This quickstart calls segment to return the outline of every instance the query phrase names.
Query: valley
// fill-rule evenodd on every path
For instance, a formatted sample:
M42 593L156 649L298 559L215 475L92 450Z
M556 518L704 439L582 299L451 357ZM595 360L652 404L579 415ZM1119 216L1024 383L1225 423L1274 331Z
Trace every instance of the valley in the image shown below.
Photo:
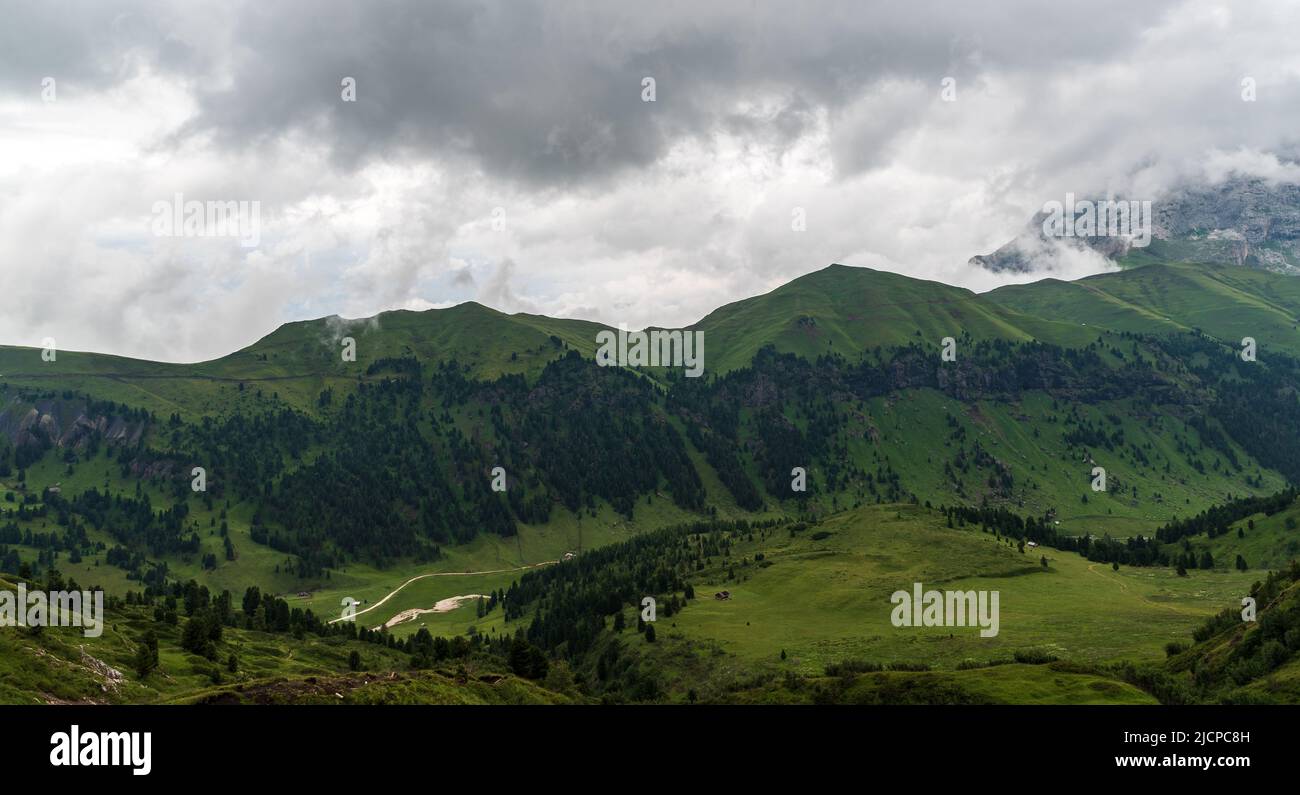
M1185 680L1169 652L1300 553L1299 507L1286 502L1181 530L1165 529L1216 507L1281 493L1300 477L1291 449L1300 434L1300 348L1293 342L1300 298L1288 276L1221 266L1164 262L1081 280L1004 287L984 295L887 273L835 265L712 313L690 328L707 340L699 379L671 367L600 367L600 324L494 312L478 305L289 324L246 349L214 361L181 366L62 351L48 363L37 349L0 349L0 570L8 579L69 581L107 591L123 627L85 648L96 658L127 667L144 631L156 632L162 653L158 668L112 694L54 687L48 673L2 692L19 701L25 685L60 699L170 700L211 697L273 677L361 676L342 649L368 650L365 672L401 674L403 698L434 698L422 672L443 670L453 691L482 676L510 678L565 700L690 701L920 698L1062 702L1169 700L1161 682ZM944 590L999 592L1000 630L891 625L889 595L918 581ZM25 655L77 667L71 646L0 630ZM1254 694L1293 665L1290 641L1241 686ZM633 630L645 594L676 605L653 621L654 639ZM274 600L280 619L239 609L252 590ZM207 646L180 631L196 620L222 638ZM1259 341L1258 362L1238 357L1241 336ZM229 655L262 661L213 676ZM340 621L343 599L357 600L355 626ZM339 357L342 339L356 340L356 362ZM942 338L954 338L956 361L939 358ZM207 490L191 490L192 468L204 468ZM347 692L383 692L383 677L352 688ZM491 487L496 466L508 473L505 493ZM795 489L792 468L806 470L806 490ZM1227 697L1218 685L1196 698Z

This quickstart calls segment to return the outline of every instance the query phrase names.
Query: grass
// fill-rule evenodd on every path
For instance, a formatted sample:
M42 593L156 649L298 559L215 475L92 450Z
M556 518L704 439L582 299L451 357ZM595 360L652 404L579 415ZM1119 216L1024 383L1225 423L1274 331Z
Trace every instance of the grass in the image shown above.
M976 529L947 529L939 514L912 507L871 507L833 517L817 528L832 534L821 541L775 534L733 552L737 577L727 580L727 566L694 583L699 599L660 628L664 636L717 642L725 652L750 663L764 663L805 674L821 673L827 664L848 659L927 664L950 670L965 660L1009 659L1018 650L1035 650L1081 662L1099 663L1123 659L1157 661L1168 641L1186 641L1200 621L1240 599L1256 576L1232 571L1193 571L1185 578L1163 568L1142 569L1093 564L1076 554L1048 550L1049 568L1043 569L1034 550L1022 555L1016 548ZM915 581L937 590L997 590L1000 594L1000 625L997 637L981 638L977 628L893 627L891 593L910 589ZM717 601L710 595L724 589L732 592L729 601ZM753 564L754 553L762 551L769 566Z
M1198 453L1207 471L1199 473L1179 449L1179 439L1193 449L1201 445L1199 433L1174 417L1158 416L1146 422L1137 420L1147 413L1127 400L1076 406L1079 416L1110 431L1123 429L1126 446L1115 450L1090 449L1092 462L1083 459L1083 450L1064 443L1066 405L1054 408L1052 399L1041 393L1029 393L1015 403L985 401L962 403L934 390L919 389L838 407L852 419L848 434L848 462L872 473L885 462L898 472L904 485L923 499L954 503L962 499L975 503L991 492L986 482L993 469L975 466L959 474L960 484L946 478L943 467L964 446L969 459L976 443L1009 470L1014 482L1011 494L997 499L1019 514L1039 516L1054 509L1066 534L1123 537L1149 533L1175 516L1189 516L1227 499L1228 495L1269 494L1286 487L1283 477L1255 465L1245 451L1235 449L1246 473L1259 473L1261 487L1251 487L1212 450ZM874 500L861 488L819 500L825 509L842 509ZM1107 492L1098 493L1091 490L1093 461L1107 470ZM946 418L952 417L966 437L957 439ZM1132 448L1138 447L1151 463L1140 463ZM1120 425L1113 425L1110 416L1119 417ZM823 473L813 468L814 480Z
M1296 335L1300 314L1300 284L1288 276L1239 267L1164 262L1068 282L1050 279L1030 284L1001 287L984 295L990 302L1034 316L1055 318L1120 331L1155 333L1199 329L1237 348L1244 336L1254 337L1259 343L1261 362L1271 346L1297 356L1300 352L1300 338Z
M692 327L705 331L708 370L722 373L748 365L759 349L770 344L782 351L810 358L825 354L839 354L852 358L876 346L906 345L918 341L937 349L943 337L967 334L976 339L996 338L1025 341L1035 338L1066 345L1087 345L1088 335L1073 325L1028 315L989 301L965 289L864 268L833 265L792 281L768 293L723 306Z
M952 530L920 506L873 506L874 498L859 486L814 498L827 538L773 533L746 543L694 581L702 598L660 625L662 642L645 652L680 692L692 682L726 683L727 693L756 692L747 679L790 671L818 678L829 664L849 659L932 664L935 672L861 677L861 701L908 686L948 688L996 701L1021 697L1084 703L1093 695L1142 700L1098 673L1017 665L958 671L964 661L1004 660L1028 648L1082 663L1160 660L1165 642L1185 639L1202 619L1239 600L1263 568L1280 566L1300 552L1299 507L1273 517L1254 516L1255 529L1190 543L1210 550L1221 568L1180 577L1166 569L1109 569L1068 553L1049 552L1050 567L976 529ZM741 368L765 344L810 358L832 352L855 358L878 346L918 342L934 348L944 336L1046 341L1074 347L1102 340L1101 355L1115 367L1122 363L1107 346L1125 344L1115 332L1203 330L1228 342L1254 335L1264 361L1270 348L1299 353L1300 283L1264 272L1207 266L1157 264L1068 283L1049 280L984 294L865 269L831 266L758 297L721 307L694 327L706 331L709 371ZM1081 451L1064 444L1066 406L1035 392L1014 403L956 401L930 389L835 406L850 419L846 463L872 473L887 463L921 499L979 502L992 470L975 466L950 481L942 469L959 448L979 445L1013 476L1007 506L1025 515L1056 509L1061 533L1132 536L1238 495L1276 492L1283 480L1236 449L1245 469L1231 472L1212 450L1198 452L1206 471L1199 472L1184 449L1202 446L1197 433L1170 413L1124 400L1076 407L1092 424L1124 431L1125 449ZM314 415L321 389L346 394L376 359L413 355L428 363L455 359L476 379L517 372L531 377L569 348L591 356L599 324L497 312L470 302L444 311L384 313L371 321L316 320L287 324L244 350L207 363L169 364L63 351L46 363L35 349L0 347L0 407L17 406L15 386L86 393L186 419L258 411L282 401ZM291 558L250 540L251 507L231 504L226 519L238 558L225 561L218 512L191 498L191 517L203 541L199 555L167 557L170 576L239 595L252 584L326 617L338 614L344 596L371 605L422 574L362 620L368 627L449 597L508 588L523 567L627 539L645 530L700 518L659 497L638 504L631 522L601 503L595 515L556 510L545 526L522 526L513 538L482 535L431 563L402 559L383 569L358 561L318 578L298 579ZM25 635L0 631L0 700L158 700L230 698L228 686L211 683L211 665L164 640L164 676L108 694L85 668L76 639L52 634L44 659ZM280 676L285 688L265 690L265 698L330 697L306 678L338 674L349 647L336 639L299 641L232 629L229 643L250 682ZM1001 595L1001 632L985 640L973 629L894 628L889 595L918 581L940 589L997 590ZM141 487L158 509L173 499L156 484L123 478L104 453L70 467L50 454L26 472L32 493L58 482L66 495L103 487L125 494ZM479 619L470 603L396 626L399 637L427 628L436 635L509 632L499 609ZM119 594L140 587L94 554L76 565L61 556L56 566L81 584ZM94 655L115 666L129 665L135 636L152 619L127 614L94 645ZM698 450L688 449L720 518L744 516ZM402 680L400 699L447 699L442 678ZM373 683L348 680L344 698L386 698ZM1087 485L1093 463L1106 467L1110 488L1098 495ZM379 669L404 664L384 649L362 645ZM345 335L357 339L358 362L342 363L337 342ZM1291 687L1300 674L1284 666L1269 686ZM50 516L22 528L47 533L57 526ZM794 510L769 499L763 517ZM91 529L91 540L113 546L111 533ZM745 452L741 462L758 481L755 461ZM200 564L209 551L220 561L211 571ZM733 593L729 602L707 598L723 588ZM32 562L38 551L19 545L21 558ZM1261 477L1260 487L1246 487L1244 473ZM1237 553L1252 570L1230 569ZM23 494L11 477L0 490Z
M1169 641L1185 641L1204 619L1239 600L1259 574L1223 570L1190 572L1186 578L1162 568L1120 568L1091 563L1074 553L1018 548L976 528L949 529L938 512L909 505L873 505L835 515L797 534L782 526L736 542L728 559L719 559L691 578L698 596L686 609L656 622L658 642L649 645L630 628L619 637L642 656L640 664L661 679L668 700L683 700L692 689L708 700L751 702L808 701L819 687L840 687L835 700L853 703L949 701L960 703L1150 703L1150 696L1105 674L1104 664L1123 660L1158 664ZM48 629L37 639L19 629L0 630L0 701L117 701L134 703L207 701L357 703L550 703L568 698L521 681L504 686L501 672L409 674L407 656L383 647L337 638L299 637L227 628L216 664L179 649L179 628L157 624L138 607L113 611L101 639L84 639L76 630ZM936 590L996 590L999 594L999 634L983 639L975 627L893 627L893 591L910 590L914 581ZM454 574L414 581L362 622L366 627L409 607L428 608L442 598L508 587L516 573L493 575ZM401 637L425 625L433 635L509 634L528 620L505 624L500 608L478 619L472 601L446 614L428 614L395 629ZM161 669L142 682L129 672L136 642L149 626L160 632ZM888 671L851 678L826 677L827 665L854 660L928 666L927 672ZM125 680L109 688L82 651L126 674ZM1001 664L1026 651L1070 661L1056 665ZM1294 678L1286 667L1269 676L1269 693L1284 692ZM354 648L360 652L369 676L346 674L347 656ZM809 691L785 689L785 673L799 674ZM223 663L232 652L239 660L238 674L224 673ZM720 590L731 591L729 601L711 598ZM213 682L213 668L222 668L221 682ZM379 573L353 572L359 581ZM1050 559L1045 570L1037 560L1042 553Z
M1008 664L989 668L951 672L887 672L861 675L855 678L840 697L840 703L861 704L940 703L947 701L971 704L1057 704L1080 705L1109 704L1156 704L1156 699L1132 685L1092 672L1076 670L1069 666Z
M36 635L23 628L0 628L0 703L38 703L63 701L109 703L149 703L178 699L213 687L213 670L217 670L225 684L247 684L268 677L295 677L316 676L348 671L348 655L356 649L367 667L381 671L407 667L409 656L380 646L336 637L322 638L309 634L300 639L287 635L226 627L215 663L180 648L180 634L185 618L175 627L156 621L145 608L127 607L106 611L103 635L87 639L79 628L48 627ZM159 642L159 668L142 681L131 668L139 640L149 628L156 632ZM123 674L117 682L104 674L99 662ZM238 659L238 670L232 673L225 667L231 653ZM0 580L0 586L11 591L15 586Z
M1108 469L1110 491L1100 495L1089 490L1087 462L1074 461L1061 439L1063 424L1047 420L1055 413L1047 396L1030 395L1016 405L984 402L967 406L931 390L913 390L904 399L882 398L866 401L848 450L853 461L869 473L885 461L898 470L905 484L923 494L950 493L954 485L943 481L941 465L957 448L945 419L952 415L965 430L967 450L977 442L1011 470L1016 486L1012 497L1015 511L1036 515L1056 506L1064 533L1124 536L1149 533L1175 515L1188 516L1234 493L1270 493L1283 485L1277 476L1265 471L1261 489L1247 489L1234 473L1210 468L1204 475L1193 470L1175 447L1178 436L1196 443L1196 432L1172 419L1162 418L1155 427L1131 419L1136 408L1118 403L1079 407L1080 414L1100 425L1110 413L1121 416L1126 440L1143 448L1155 463L1169 462L1170 473L1157 466L1141 468L1123 452L1094 451L1095 459ZM556 560L565 554L627 539L644 530L698 518L662 497L639 503L632 522L602 504L594 517L557 510L548 525L522 525L514 538L480 535L469 544L446 548L444 558L434 562L400 561L384 569L353 561L325 578L298 579L292 559L250 539L251 507L232 504L226 518L238 559L226 562L218 527L223 503L209 511L198 498L190 498L191 516L203 546L198 555L165 558L173 577L197 580L215 592L227 589L237 596L253 584L321 615L337 616L344 596L371 605L416 575L504 570ZM376 625L409 608L428 608L448 597L507 588L521 571L456 578L433 577L417 581L368 616ZM104 452L95 459L68 466L49 455L29 469L27 483L32 492L58 482L67 495L98 487L131 494L137 481L123 478ZM138 587L120 569L102 564L99 556L88 556L77 565L61 557L58 568L84 585L98 585L117 595ZM1242 552L1253 566L1264 566L1288 556L1296 534L1285 537L1264 524ZM422 621L432 628L465 632L473 622L472 605L442 615L428 615L394 629L400 635L416 631ZM690 450L722 518L744 517L698 451ZM821 498L823 510L840 510L871 501L860 491ZM172 498L157 483L139 483L155 506L170 505ZM970 494L982 494L987 473L977 469L961 477ZM1235 541L1235 534L1211 547L1217 561L1232 563L1225 546ZM52 516L26 523L36 533L56 529ZM108 532L89 530L90 537L110 547L116 543ZM201 567L202 554L212 552L219 562L213 571ZM23 560L36 560L35 548L17 547ZM18 488L12 479L0 484L0 491ZM0 510L12 511L15 504L0 502Z
M1201 550L1208 549L1218 564L1233 567L1237 555L1241 555L1250 569L1257 571L1282 568L1300 556L1300 505L1294 505L1270 517L1261 513L1239 521L1231 525L1227 534L1210 540L1203 535L1192 539L1192 549L1199 558Z
M351 321L329 318L288 323L244 349L212 361L189 364L153 362L95 353L58 351L54 362L43 361L41 349L0 346L0 389L22 387L60 392L67 390L150 410L165 417L175 412L188 421L203 416L226 416L242 404L247 409L274 396L311 414L321 391L333 387L338 394L347 391L376 359L415 356L427 362L456 361L467 368L469 377L489 379L508 373L537 374L568 347L593 357L599 324L522 314L507 315L472 302L443 310L386 312L366 320ZM343 362L341 339L350 336L356 341L356 362ZM0 406L6 401L4 392L0 392Z

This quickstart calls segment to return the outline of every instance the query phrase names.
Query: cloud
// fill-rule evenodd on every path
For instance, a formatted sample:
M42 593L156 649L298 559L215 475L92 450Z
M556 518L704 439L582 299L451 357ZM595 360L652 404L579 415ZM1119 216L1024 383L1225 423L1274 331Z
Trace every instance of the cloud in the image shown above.
M1240 148L1233 151L1224 151L1216 150L1209 152L1203 166L1205 181L1212 185L1217 185L1233 177L1259 178L1271 185L1300 183L1300 165L1293 160L1285 161L1281 160L1276 153L1244 148Z
M325 318L325 322L321 327L319 341L326 347L337 347L344 338L358 334L379 331L382 325L379 316L374 316L369 318L355 319L342 318L336 314Z
M478 298L480 302L509 313L520 312L534 313L537 309L532 302L517 295L512 284L516 269L515 263L508 258L500 262L491 278L478 290Z
M1290 39L1300 14L1291 4L1164 0L1136 5L1108 0L1082 7L1017 0L996 5L938 3L560 3L525 0L225 3L221 10L147 2L32 4L9 8L0 38L0 221L0 271L8 286L0 342L33 344L54 335L62 346L184 361L213 358L250 343L288 320L480 301L505 311L538 312L640 326L690 324L712 310L838 260L983 289L1003 280L966 264L1018 235L1033 212L1068 192L1156 197L1171 186L1247 173L1273 181L1297 180L1293 108L1300 107L1300 59ZM152 237L148 208L178 192L189 198L261 202L262 244L252 251L222 240ZM1073 277L1109 267L1087 255L1062 252L1051 272ZM41 77L58 78L58 101L42 101ZM340 80L356 78L357 102L342 101ZM655 102L641 101L645 77L655 78ZM944 102L942 80L951 77L957 99ZM1244 78L1254 80L1255 101L1243 101ZM802 232L790 225L796 209L807 219Z

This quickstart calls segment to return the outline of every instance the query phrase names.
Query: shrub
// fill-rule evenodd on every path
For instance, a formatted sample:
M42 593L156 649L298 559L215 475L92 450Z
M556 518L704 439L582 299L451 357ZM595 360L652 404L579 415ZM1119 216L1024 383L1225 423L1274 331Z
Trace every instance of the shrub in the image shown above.
M1039 650L1017 650L1014 654L1014 659L1017 663L1034 665L1045 664L1057 661L1059 657Z

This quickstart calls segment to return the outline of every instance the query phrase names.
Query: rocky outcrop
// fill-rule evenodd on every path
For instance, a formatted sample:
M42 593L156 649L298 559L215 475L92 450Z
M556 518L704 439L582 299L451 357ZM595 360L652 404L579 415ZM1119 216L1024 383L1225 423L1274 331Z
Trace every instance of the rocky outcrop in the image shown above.
M146 422L114 414L90 413L87 402L82 399L40 399L30 403L16 397L7 404L0 407L0 435L6 438L16 447L47 444L60 448L81 451L96 436L103 442L112 445L124 444L136 445L145 432Z
M1234 265L1300 275L1300 184L1271 184L1258 178L1233 178L1216 185L1186 185L1152 201L1152 252L1171 260ZM1130 242L1127 238L1106 236L1067 238L1050 238L1042 232L1045 213L1036 214L1021 234L992 253L970 258L969 263L996 272L1023 272L1056 269L1062 257L1074 252L1094 253L1114 262L1130 253Z

